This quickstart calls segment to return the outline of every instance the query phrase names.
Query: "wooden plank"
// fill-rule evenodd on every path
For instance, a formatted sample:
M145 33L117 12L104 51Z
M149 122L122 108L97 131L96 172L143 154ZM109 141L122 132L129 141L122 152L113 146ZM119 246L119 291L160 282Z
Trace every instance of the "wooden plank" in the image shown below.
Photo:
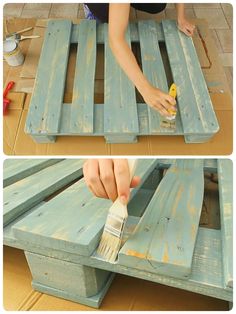
M78 182L67 189L40 208L23 219L13 227L16 237L22 241L26 241L30 238L31 243L37 243L43 246L49 247L53 247L64 250L67 250L72 253L76 253L88 256L96 249L106 218L108 210L111 205L111 200L100 199L92 195L88 189L83 179ZM144 160L144 162L139 162L135 173L145 179L146 172L150 173L155 165L155 161L151 160ZM58 217L58 208L64 208ZM48 221L55 221L49 225ZM130 198L134 197L134 191ZM53 219L56 215L58 220Z
M221 226L222 248L222 252L224 275L224 281L225 287L233 288L233 165L231 160L223 159L218 159L218 170L219 190L220 210Z
M3 186L5 187L12 184L45 168L49 166L59 162L63 160L64 159L16 159L8 159L4 161L3 176Z
M203 162L204 171L206 171L216 173L217 171L217 159L204 159ZM162 168L166 169L170 167L174 162L175 164L176 159L158 159L158 168Z
M74 254L53 248L49 248L35 245L34 243L26 242L23 243L24 248L31 252L64 260L114 272L123 274L166 285L209 296L225 300L232 301L233 299L232 289L224 289L223 283L221 245L221 234L220 230L209 229L200 227L198 232L194 254L193 258L192 271L189 279L181 279L155 273L151 272L145 268L141 270L133 268L132 266L124 266L119 263L112 264L94 257L81 256L76 253Z
M100 305L110 286L114 278L115 274L111 274L107 281L99 293L90 297L84 297L77 294L72 293L68 293L67 291L59 289L56 289L50 286L41 284L33 280L32 283L32 288L43 293L55 296L67 300L71 300L71 301L80 303L86 305L90 307L99 308Z
M135 175L139 176L141 180L141 184L136 188L131 190L131 198L133 198L139 191L139 190L142 186L142 185L147 178L157 165L157 160L155 159L139 159L137 163L137 166L135 171Z
M61 112L66 74L68 57L70 44L71 24L70 20L61 20L57 21L49 21L39 62L36 78L36 83L34 88L34 92L32 96L26 123L26 132L32 134L39 134L44 135L52 133L57 133L59 129Z
M29 238L32 243L37 243L41 246L52 247L56 249L69 251L84 255L90 255L96 247L98 239L99 238L103 228L108 210L111 205L111 200L100 199L92 195L85 183L84 178L58 195L50 201L18 223L13 228L15 237L23 241L28 241ZM58 216L58 208L63 209ZM53 223L48 224L48 221L53 221ZM52 217L57 217L56 220Z
M110 273L103 270L99 270L94 268L82 265L78 263L73 263L37 254L26 252L26 257L30 267L34 281L39 283L45 285L52 287L56 289L67 291L69 293L85 297L89 297L97 294L102 287L108 279Z
M190 275L193 254L198 228L202 205L204 188L203 167L203 160L178 160L169 169L159 185L155 193L139 223L134 233L128 240L119 253L119 260L121 264L134 267L140 269L146 268L151 271L176 277L186 277Z
M44 204L45 203L44 201L38 204L34 207L30 209L26 212L19 216L11 222L6 226L4 227L3 232L3 243L4 245L20 249L24 249L24 246L22 246L22 243L17 240L14 235L13 231L13 227L17 222L21 220L29 214Z
M104 97L105 101L104 108L104 135L112 135L121 134L126 136L133 135L137 135L139 131L137 109L134 85L131 82L116 61L110 48L108 42L107 25L104 25L105 47L105 93ZM130 33L128 28L126 35L126 40L130 46Z
M191 38L186 36L177 29L176 22L168 20L170 21L162 21L164 36L174 81L177 86L177 92L178 102L185 135L194 133L201 134L215 134L219 129L218 123L216 117L202 72L194 46Z
M167 93L168 93L168 85L165 71L158 42L159 42L158 31L156 27L156 21L138 21L138 27L140 39L140 43L142 62L143 71L145 75L151 84ZM161 131L161 129L163 133L170 132L165 128L161 128L160 124L161 124L162 119L158 111L148 106L149 128L150 134L155 134Z
M70 132L75 134L78 133L90 134L93 133L94 127L93 128L94 120L94 81L95 77L96 55L96 21L90 21L84 20L79 24L78 45L76 64L74 81L73 94L71 109Z
M65 160L61 162L51 166L38 172L33 175L15 183L9 186L4 189L4 201L3 218L4 226L26 211L30 208L34 206L41 201L46 197L67 184L82 175L82 168L83 160Z

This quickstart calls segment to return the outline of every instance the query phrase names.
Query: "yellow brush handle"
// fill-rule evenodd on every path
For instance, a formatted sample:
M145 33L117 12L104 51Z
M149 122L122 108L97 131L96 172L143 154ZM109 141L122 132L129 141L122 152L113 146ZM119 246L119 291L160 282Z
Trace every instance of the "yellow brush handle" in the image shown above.
M176 84L173 83L170 88L169 91L169 95L173 97L175 99L176 99L177 93L177 88ZM176 112L171 110L169 110L169 113L173 115L176 115Z

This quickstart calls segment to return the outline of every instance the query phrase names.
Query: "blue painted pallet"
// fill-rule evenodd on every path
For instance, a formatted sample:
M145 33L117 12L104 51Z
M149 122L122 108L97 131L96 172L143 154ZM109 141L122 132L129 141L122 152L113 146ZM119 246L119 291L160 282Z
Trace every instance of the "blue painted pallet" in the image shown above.
M61 165L60 178L68 172L69 163L73 173L73 167L77 166L76 182L71 178L67 184L72 183L69 187L60 190L49 198L44 199L39 189L38 194L42 196L33 198L38 200L36 205L34 201L22 211L18 211L20 203L25 204L26 200L20 194L15 198L16 209L13 218L5 224L4 231L4 244L22 249L26 252L27 259L33 276L32 284L35 289L40 291L93 306L98 307L113 278L109 272L126 274L132 276L227 300L232 301L232 180L232 163L228 160L221 161L211 160L162 160L145 159L139 161L136 173L141 176L143 184L139 188L132 191L131 198L132 207L125 231L126 242L120 252L118 260L115 264L111 264L98 258L95 253L105 221L108 209L111 205L110 201L96 198L89 192L81 175L82 162L71 160L61 161L44 169ZM202 185L202 176L203 171L218 173L219 181L220 210L221 218L221 229L198 228L199 214L199 204L203 196L197 193ZM171 183L171 188L166 199L166 205L170 204L171 196L175 194L174 212L169 212L169 205L159 211L160 199L160 192L165 188L167 183ZM29 176L7 186L4 190L9 194L8 189L12 186L22 186L26 180L34 182L44 170L40 169ZM140 230L148 234L149 230L162 236L163 241L153 241L154 238L144 234L140 241L134 241ZM144 259L139 249L145 246L141 243L147 239L148 254L146 259L150 266L143 263ZM135 261L130 262L130 257L126 250L135 249L140 255L136 254ZM75 282L72 278L81 278L80 285L74 287ZM150 184L156 180L160 181L157 187L151 188ZM161 173L165 168L170 168L162 179ZM63 280L58 280L58 273L62 273L64 268ZM174 223L166 223L165 217L170 218ZM165 264L160 263L160 256L164 256ZM174 250L177 244L185 249ZM183 193L189 190L185 201ZM169 253L165 252L166 244L169 248ZM175 185L180 186L180 194ZM50 194L46 189L45 196ZM27 199L32 199L30 194ZM177 179L175 184L173 177ZM137 246L133 248L135 242ZM182 229L180 233L178 228Z
M173 79L177 87L177 105L178 111L175 130L162 127L160 114L143 103L136 103L135 88L117 63L110 49L107 38L107 24L98 24L94 21L82 20L79 25L74 25L69 21L63 20L49 21L37 71L36 80L25 127L25 132L31 136L37 143L55 142L57 136L69 135L86 136L104 136L108 143L132 143L137 141L137 136L144 135L183 135L187 143L199 143L208 141L219 129L218 123L201 69L192 39L179 32L174 21L166 20L160 23L153 21L142 21L129 25L126 35L126 40L130 46L132 41L140 43L143 72L153 85L167 92L168 86L165 70L159 46L160 42L165 42ZM104 104L94 104L94 86L96 61L96 50L97 44L105 44L105 53ZM76 61L73 95L71 104L63 104L63 96L70 43L78 43L78 49Z

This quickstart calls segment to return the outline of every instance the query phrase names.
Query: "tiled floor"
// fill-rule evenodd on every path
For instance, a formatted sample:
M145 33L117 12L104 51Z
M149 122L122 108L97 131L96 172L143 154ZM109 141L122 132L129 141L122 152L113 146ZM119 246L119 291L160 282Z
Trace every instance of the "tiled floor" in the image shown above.
M232 92L233 60L233 9L231 4L209 3L199 3L197 4L186 4L186 16L190 18L203 18L207 20L217 47L221 59L224 66L226 75L228 79L231 90ZM57 17L84 18L84 16L82 4L57 4L43 3L45 4L35 3L29 3L25 4L6 4L4 7L4 17L41 18L55 18ZM176 12L174 4L168 4L164 12L156 16L157 19L164 18L173 18L176 16ZM150 18L150 15L139 11L132 10L131 19L141 19Z

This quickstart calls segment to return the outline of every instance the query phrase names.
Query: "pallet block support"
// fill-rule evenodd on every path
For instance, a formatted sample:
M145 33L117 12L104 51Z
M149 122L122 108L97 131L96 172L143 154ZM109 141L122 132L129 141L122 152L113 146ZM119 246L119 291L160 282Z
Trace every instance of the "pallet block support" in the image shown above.
M30 268L33 279L32 283L32 287L37 290L42 292L47 293L91 306L98 307L102 300L114 277L113 274L107 271L98 269L91 267L73 263L41 255L28 252L25 252L26 257Z

